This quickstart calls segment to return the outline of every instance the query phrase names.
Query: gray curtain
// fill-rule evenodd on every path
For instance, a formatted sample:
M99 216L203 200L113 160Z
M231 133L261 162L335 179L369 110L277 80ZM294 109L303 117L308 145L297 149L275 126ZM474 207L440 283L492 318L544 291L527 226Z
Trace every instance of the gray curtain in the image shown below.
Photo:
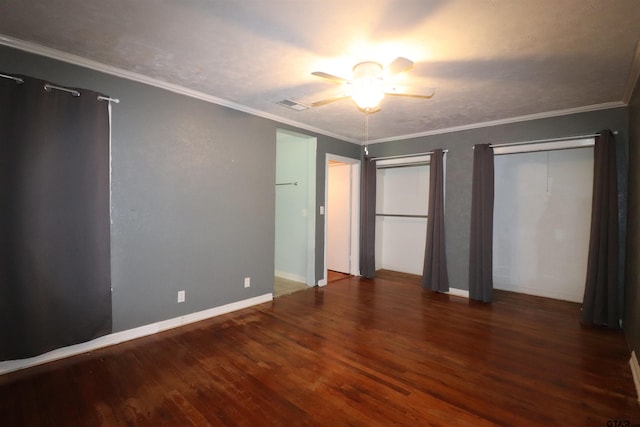
M469 272L469 295L471 299L487 302L491 302L493 293L492 255L494 191L494 159L493 150L488 144L474 145L473 177L470 237Z
M439 149L433 152L430 161L430 174L427 230L425 254L422 284L425 289L429 289L434 291L445 292L449 291L449 284L446 261L445 244L444 217L444 177L443 150Z
M360 246L360 275L366 278L375 278L375 251L376 201L376 181L377 177L376 162L365 157L363 164L363 190L361 196L361 223Z
M34 356L57 348L83 342L111 332L109 188L109 124L108 103L96 100L98 93L78 89L82 96L75 97L59 90L45 91L41 80L21 76L24 80L23 85L7 79L0 80L0 361Z
M586 282L581 319L584 324L605 325L611 328L619 328L620 312L618 294L618 254L619 246L618 223L618 193L615 140L610 130L606 130L595 138L594 157L594 174L591 227Z

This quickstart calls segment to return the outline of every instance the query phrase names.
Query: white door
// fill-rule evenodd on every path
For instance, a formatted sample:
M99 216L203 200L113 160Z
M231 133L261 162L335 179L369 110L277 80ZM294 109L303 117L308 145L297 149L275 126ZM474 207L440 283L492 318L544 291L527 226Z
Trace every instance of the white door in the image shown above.
M343 163L332 163L328 167L328 178L327 221L327 269L349 274L350 270L351 218L351 166Z

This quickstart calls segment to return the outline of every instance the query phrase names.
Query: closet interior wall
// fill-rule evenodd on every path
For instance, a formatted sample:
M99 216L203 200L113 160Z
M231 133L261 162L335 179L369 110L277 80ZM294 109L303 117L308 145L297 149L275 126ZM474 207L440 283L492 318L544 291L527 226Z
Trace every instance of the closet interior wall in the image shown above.
M586 274L590 227L593 173L593 147L538 151L530 145L524 152L512 149L511 153L504 153L496 148L495 167L494 233L493 258L494 288L576 302L582 302Z

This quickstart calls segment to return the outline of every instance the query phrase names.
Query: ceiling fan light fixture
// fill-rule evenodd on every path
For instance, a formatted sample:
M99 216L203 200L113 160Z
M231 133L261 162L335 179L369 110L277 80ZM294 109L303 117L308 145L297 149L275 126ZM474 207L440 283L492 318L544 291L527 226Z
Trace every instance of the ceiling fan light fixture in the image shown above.
M366 111L377 107L384 98L384 91L381 84L377 85L370 84L360 85L354 84L352 95L353 100L359 108Z
M384 82L380 75L383 68L379 63L373 62L363 62L356 65L353 69L354 79L352 83L352 99L360 109L367 111L373 109L378 106L385 96Z
M400 56L384 67L379 63L371 61L361 62L353 66L353 79L348 79L317 70L311 74L336 84L341 84L346 91L336 96L327 98L311 103L310 107L317 107L347 98L351 98L354 103L362 112L369 114L380 111L380 105L386 94L390 95L428 99L432 97L435 91L431 89L429 93L420 93L413 91L409 88L391 85L391 81L399 74L411 68L414 63L409 59Z

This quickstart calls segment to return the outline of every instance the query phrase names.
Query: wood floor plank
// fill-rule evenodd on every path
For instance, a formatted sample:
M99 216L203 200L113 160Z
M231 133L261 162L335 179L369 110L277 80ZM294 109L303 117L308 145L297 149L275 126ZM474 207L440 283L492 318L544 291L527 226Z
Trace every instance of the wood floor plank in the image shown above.
M580 326L578 304L497 291L493 304L474 303L462 298L423 290L415 276L381 272L376 280L346 277L321 288L313 288L282 297L265 304L49 364L0 376L0 426L82 425L93 426L259 426L324 425L340 426L439 425L444 426L545 425L606 426L609 420L629 420L631 425L640 423L640 412L628 363L628 350L622 332Z

